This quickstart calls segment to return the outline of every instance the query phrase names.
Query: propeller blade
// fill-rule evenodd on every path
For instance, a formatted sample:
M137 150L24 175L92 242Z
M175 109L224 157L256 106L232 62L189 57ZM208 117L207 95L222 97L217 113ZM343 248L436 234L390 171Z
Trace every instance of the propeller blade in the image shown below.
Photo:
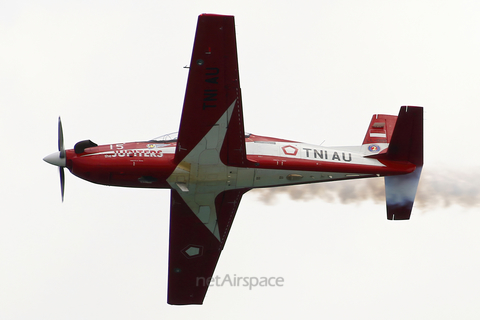
M65 183L65 178L64 169L63 167L59 167L60 178L61 190L61 194L62 202L64 201L64 197Z
M61 119L59 116L58 125L58 149L60 152L60 157L63 158L65 157L64 141L63 136L63 131L62 126Z

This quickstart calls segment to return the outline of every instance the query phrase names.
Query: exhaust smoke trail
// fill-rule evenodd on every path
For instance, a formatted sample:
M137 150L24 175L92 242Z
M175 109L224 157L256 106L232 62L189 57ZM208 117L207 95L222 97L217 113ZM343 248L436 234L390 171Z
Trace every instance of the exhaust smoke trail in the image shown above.
M348 181L338 181L323 183L251 190L257 194L259 199L266 204L274 204L276 196L280 194L288 194L292 200L308 201L318 199L331 203L339 202L343 204L358 203L365 201L372 201L375 203L385 203L385 191L383 178L370 178ZM424 169L419 184L415 201L415 207L424 210L431 209L437 207L445 208L455 205L461 206L467 208L480 207L480 174L469 172L456 172L444 170L429 171Z

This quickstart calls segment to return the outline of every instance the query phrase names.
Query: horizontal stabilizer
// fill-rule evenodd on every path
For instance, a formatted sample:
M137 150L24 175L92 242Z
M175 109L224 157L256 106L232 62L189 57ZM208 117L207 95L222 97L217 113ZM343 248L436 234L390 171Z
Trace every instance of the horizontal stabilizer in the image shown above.
M406 220L410 219L412 209L417 189L422 169L422 166L416 168L414 172L405 175L385 176L385 188L387 211L387 219L392 220Z
M387 209L387 219L392 220L406 220L410 218L411 213L422 169L423 165L423 107L409 107L403 106L400 110L387 152L385 158L391 161L408 162L413 164L417 167L413 172L403 175L385 176L385 189Z
M400 161L407 161L417 166L423 166L423 107L417 107L403 106L400 110L388 149L387 156L387 160Z

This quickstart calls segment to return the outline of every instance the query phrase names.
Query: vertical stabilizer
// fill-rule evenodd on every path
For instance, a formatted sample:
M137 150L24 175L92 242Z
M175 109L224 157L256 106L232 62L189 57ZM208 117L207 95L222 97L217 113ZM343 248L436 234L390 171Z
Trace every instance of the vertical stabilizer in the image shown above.
M374 114L372 118L363 142L362 144L386 143L390 143L390 142L397 118L397 116L380 114Z
M405 175L389 176L385 176L385 188L387 211L387 219L392 220L406 220L410 218L411 213L423 165L423 107L417 107L403 106L400 110L386 155L387 159L392 161L409 162L416 165L416 169L411 173Z

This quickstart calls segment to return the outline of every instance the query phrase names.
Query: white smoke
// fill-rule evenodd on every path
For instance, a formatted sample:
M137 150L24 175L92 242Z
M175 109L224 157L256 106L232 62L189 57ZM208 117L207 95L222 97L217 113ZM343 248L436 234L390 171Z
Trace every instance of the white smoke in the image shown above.
M364 179L345 181L340 181L294 186L261 189L257 189L250 191L257 194L259 199L266 204L273 204L277 195L282 194L288 194L292 200L308 201L318 199L331 203L339 202L344 204L355 203L359 203L365 201L372 201L375 203L385 203L384 178L369 178ZM464 172L456 172L445 170L436 170L430 171L424 168L419 184L415 202L415 207L426 210L438 207L445 208L454 205L470 208L475 207L480 207L480 173Z

